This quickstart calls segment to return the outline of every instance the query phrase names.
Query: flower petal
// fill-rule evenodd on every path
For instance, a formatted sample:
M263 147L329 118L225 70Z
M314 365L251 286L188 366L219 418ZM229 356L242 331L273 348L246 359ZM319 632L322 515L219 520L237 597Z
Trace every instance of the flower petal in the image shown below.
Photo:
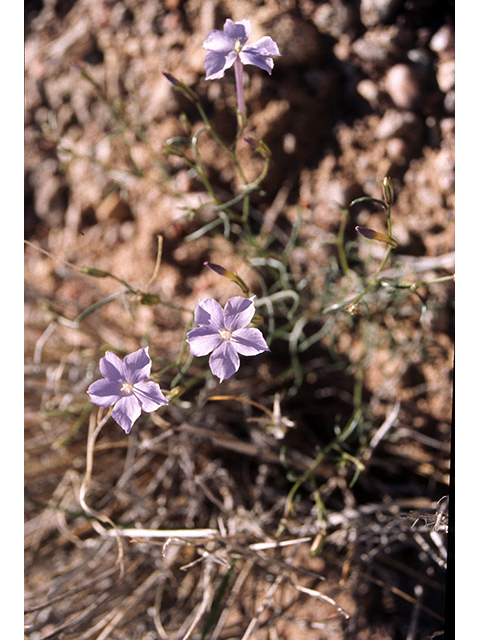
M230 342L223 342L218 348L214 350L210 357L209 362L210 368L213 374L217 376L221 382L231 376L238 371L240 364L239 356Z
M245 44L250 36L251 30L251 25L250 20L246 19L238 22L235 22L230 19L227 19L224 25L224 31L227 36L233 41L233 45L235 45L238 39L242 47Z
M235 38L231 38L225 31L214 29L208 33L204 42L202 48L213 52L217 52L225 54L234 49L235 43Z
M236 296L229 299L225 306L224 317L224 328L232 332L245 327L250 323L255 313L255 308L253 300L240 296Z
M240 355L251 356L257 355L265 351L270 351L270 350L260 330L255 328L244 328L234 332L232 336L231 343L234 348Z
M204 62L206 73L205 79L218 79L223 77L226 69L230 68L234 63L238 56L237 52L230 50L226 53L218 52L214 51L210 51L205 55Z
M245 46L239 54L241 62L245 65L250 64L266 70L270 75L274 65L273 59L270 57L273 55L281 55L275 42L269 36L265 36L254 43L250 45Z
M242 49L243 52L248 53L257 54L263 56L282 56L275 41L269 36L264 36L255 42L250 44L246 46Z
M143 348L125 356L124 360L125 380L135 385L138 381L146 379L150 375L151 367L151 360L148 354L148 348Z
M112 417L127 434L130 432L135 421L140 417L141 411L140 404L137 398L132 394L122 398L116 403L112 413Z
M216 300L210 298L203 301L200 301L195 311L195 321L198 325L211 327L212 330L217 331L224 328L224 313L222 307Z
M108 407L116 403L123 395L120 390L121 388L121 382L112 382L109 380L104 378L94 382L88 387L87 392L90 396L90 400L95 404L102 407Z
M187 341L190 346L191 353L197 357L206 355L221 345L223 341L220 336L218 330L212 329L210 327L202 326L192 330L187 333Z
M135 384L133 391L134 396L136 397L140 405L141 411L150 412L157 410L160 406L168 404L168 400L163 394L158 384L151 380L144 380Z
M241 51L239 55L240 55L240 59L243 65L254 65L266 71L267 71L270 75L274 65L273 59L270 57L260 55L256 53Z
M120 382L125 380L124 362L115 354L113 352L107 351L104 357L100 359L99 366L101 374L111 382L116 381Z

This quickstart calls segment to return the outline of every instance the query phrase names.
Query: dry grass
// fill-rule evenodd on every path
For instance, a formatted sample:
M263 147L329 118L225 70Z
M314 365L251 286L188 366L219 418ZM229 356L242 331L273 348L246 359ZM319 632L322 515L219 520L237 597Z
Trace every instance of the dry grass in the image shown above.
M140 419L129 438L106 416L102 421L83 394L92 378L91 348L67 345L65 339L74 335L70 329L57 325L37 345L36 355L28 352L26 433L26 632L31 640L51 638L200 638L206 624L209 638L330 638L396 637L397 630L429 629L431 633L442 628L446 555L445 522L426 517L436 510L428 495L430 486L445 491L448 480L448 434L424 435L406 426L409 412L397 402L372 436L360 459L366 468L353 488L349 487L355 467L338 466L329 455L319 465L312 453L312 443L323 444L305 424L289 427L284 439L277 439L264 428L266 414L250 404L230 399L196 403L194 390L158 415ZM264 380L251 378L253 368L234 385L234 394L254 398L269 411ZM305 474L296 496L290 495L294 480ZM424 517L418 521L405 518L412 510Z

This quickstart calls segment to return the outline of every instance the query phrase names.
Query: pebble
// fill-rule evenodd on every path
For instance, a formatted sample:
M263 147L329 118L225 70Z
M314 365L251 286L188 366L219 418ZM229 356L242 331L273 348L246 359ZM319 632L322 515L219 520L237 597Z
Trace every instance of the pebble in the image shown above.
M447 60L439 62L436 77L438 85L441 91L446 94L455 86L455 60L451 59L447 59Z
M363 25L367 27L371 27L389 22L393 18L395 13L403 0L361 0L360 5L360 18Z
M351 48L353 53L359 57L363 61L378 66L386 64L388 60L388 52L382 44L370 41L365 38L360 38L353 42Z
M132 218L132 213L128 204L128 203L122 200L118 192L111 192L96 206L95 213L97 221L105 221L114 220L123 222Z
M313 24L300 19L290 14L285 14L280 16L270 23L264 24L264 28L277 44L282 54L282 58L275 58L275 65L293 65L318 64L325 56L327 52L326 44L324 38Z
M393 60L398 59L404 49L409 46L410 42L406 41L405 35L397 25L388 25L380 28L368 30L362 37L355 40L351 45L351 51L362 61L368 64L377 73L379 68L385 68L391 64Z
M385 140L398 137L412 140L420 136L422 131L422 122L419 116L412 112L408 111L398 111L394 109L388 109L385 113L378 125L375 132L375 138L378 140Z
M409 110L419 106L421 98L421 89L419 76L415 69L411 66L403 63L399 63L390 68L385 75L385 88L392 101L397 108Z
M450 52L454 53L455 41L455 36L454 31L451 25L443 25L432 37L430 41L430 49L436 53L439 54Z
M455 90L450 90L445 97L444 103L444 107L447 113L451 114L455 114Z
M393 137L387 141L385 147L388 157L392 160L398 163L403 163L408 159L409 151L408 144L404 139L397 137Z
M331 36L336 39L340 39L346 32L355 28L358 14L355 6L339 2L321 4L315 11L312 17L312 21L320 32Z
M379 92L378 84L372 80L368 79L363 79L358 82L357 87L357 91L361 97L365 99L371 106L375 106L378 102Z

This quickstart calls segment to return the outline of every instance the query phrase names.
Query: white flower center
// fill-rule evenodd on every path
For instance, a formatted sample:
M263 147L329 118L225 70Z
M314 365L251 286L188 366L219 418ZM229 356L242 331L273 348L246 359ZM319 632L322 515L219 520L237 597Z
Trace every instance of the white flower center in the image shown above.
M232 332L228 330L224 329L220 329L219 332L220 337L225 341L229 341L230 340L232 336Z
M132 384L128 382L124 382L122 386L120 391L123 393L127 394L131 394L133 390L133 386Z
M235 44L234 49L237 54L239 54L242 49L242 46L240 41L238 39Z

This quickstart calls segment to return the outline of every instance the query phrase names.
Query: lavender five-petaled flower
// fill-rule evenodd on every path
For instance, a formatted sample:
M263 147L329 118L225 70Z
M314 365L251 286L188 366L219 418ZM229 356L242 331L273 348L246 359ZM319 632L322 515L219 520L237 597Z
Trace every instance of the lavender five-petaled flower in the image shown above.
M113 353L108 351L100 361L99 365L100 371L104 378L92 383L87 390L92 402L102 407L114 406L112 413L112 417L127 434L131 431L133 425L140 415L142 410L146 412L153 412L163 405L169 403L161 391L159 385L149 378L152 363L148 353L148 348L142 348L126 356L123 361Z
M215 79L222 78L226 69L230 68L238 57L244 65L250 64L255 65L271 74L274 64L271 56L280 54L277 44L268 35L253 43L245 46L251 31L251 24L249 20L243 20L237 23L227 18L223 31L215 29L209 32L202 47L208 51L205 57L204 62L207 74L205 79Z
M238 371L240 364L239 354L249 356L253 356L270 350L260 330L247 327L256 312L253 300L238 295L229 299L223 309L217 301L210 298L204 301L200 301L195 311L195 320L199 326L188 332L187 341L194 356L203 356L211 353L209 363L212 373L222 381L229 378Z

